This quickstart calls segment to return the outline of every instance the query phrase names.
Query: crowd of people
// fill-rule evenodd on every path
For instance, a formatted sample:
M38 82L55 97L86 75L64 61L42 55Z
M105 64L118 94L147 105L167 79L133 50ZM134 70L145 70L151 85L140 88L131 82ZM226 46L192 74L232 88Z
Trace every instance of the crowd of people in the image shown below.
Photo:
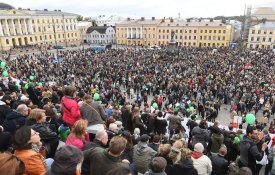
M42 175L127 175L131 174L160 175L226 175L258 175L262 168L265 175L275 174L275 138L269 135L275 133L275 127L272 118L275 112L275 103L274 54L272 50L255 50L220 48L197 48L189 47L179 50L177 54L172 54L165 49L159 50L133 49L129 48L111 49L102 53L96 53L88 49L59 51L58 56L50 52L3 58L1 65L0 102L0 175ZM245 130L240 123L240 130L233 130L233 123L229 124L228 130L221 129L220 124L216 119L222 106L226 108L228 114L225 118L236 115L244 117L250 113L268 118L268 123L262 123L256 120L254 124L248 124ZM212 127L207 124L213 122ZM188 124L183 124L184 119Z

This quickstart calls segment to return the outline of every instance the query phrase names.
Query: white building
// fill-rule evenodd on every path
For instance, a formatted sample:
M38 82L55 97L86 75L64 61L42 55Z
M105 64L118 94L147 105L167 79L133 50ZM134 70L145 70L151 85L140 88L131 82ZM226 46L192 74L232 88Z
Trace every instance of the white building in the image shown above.
M275 22L264 22L266 23L261 23L252 27L250 27L249 32L247 48L260 48L275 49Z
M126 19L120 16L114 15L109 16L105 15L100 15L97 17L95 17L91 19L91 20L95 22L97 26L114 26L119 23L123 22Z
M93 44L114 44L116 41L116 34L115 29L114 27L102 26L98 27L99 26L95 27L89 27L87 31L87 42Z

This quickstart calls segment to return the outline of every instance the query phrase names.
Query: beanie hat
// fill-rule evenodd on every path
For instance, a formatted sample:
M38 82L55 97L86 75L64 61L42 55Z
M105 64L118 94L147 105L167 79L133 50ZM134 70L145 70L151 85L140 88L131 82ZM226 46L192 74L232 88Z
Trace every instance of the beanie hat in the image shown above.
M197 143L196 145L195 143L194 150L194 151L198 152L203 153L204 149L204 147L201 143Z
M67 145L66 145L62 147L56 152L54 159L54 161L51 167L51 171L55 174L64 174L65 171L68 174L74 174L76 171L77 164L78 164L82 161L83 157L81 150L76 147Z

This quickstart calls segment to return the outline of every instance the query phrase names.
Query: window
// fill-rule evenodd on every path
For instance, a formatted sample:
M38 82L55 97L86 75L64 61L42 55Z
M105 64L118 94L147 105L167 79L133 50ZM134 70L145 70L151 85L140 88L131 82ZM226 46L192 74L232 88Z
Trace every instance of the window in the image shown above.
M185 30L185 33L187 33L187 30Z
M198 30L194 30L194 33L198 32L196 31Z
M37 36L35 36L35 41L37 41Z
M167 35L167 39L169 39L169 35Z
M38 26L38 31L41 32L41 28L39 27Z
M45 35L45 40L47 40L47 35Z
M175 39L178 39L177 35L176 34Z
M265 29L264 32L265 35L267 33Z
M182 39L182 36L180 36L180 39Z
M169 30L167 30L167 33L169 33Z
M49 39L52 39L52 37L53 36L49 35Z
M219 30L219 33L221 33L221 30Z
M212 30L209 30L209 33L212 33Z
M193 45L194 46L197 44L194 42Z
M191 36L189 36L189 40L191 40Z
M189 33L192 33L192 30L189 30Z
M223 42L225 40L225 36L223 36L222 38Z
M200 36L200 40L202 40L202 36Z
M216 33L216 30L214 30L214 33Z
M58 39L60 39L60 34L58 34Z
M271 42L272 40L272 38L270 38L269 37L268 42Z
M161 35L159 35L159 39L161 39Z
M159 33L161 33L161 30L159 30Z
M196 36L194 36L194 40L196 40Z
M200 30L200 33L203 33L203 30Z
M266 38L264 36L262 40L264 43L266 40Z
M252 34L255 34L255 30L252 30Z
M163 39L165 39L165 35L163 35Z
M10 45L9 44L9 39L6 39L6 44Z
M182 30L180 30L180 33L182 33Z
M148 38L150 38L150 34L148 34Z
M220 40L220 36L218 36L218 40Z
M251 41L254 41L254 37L251 37Z
M258 34L261 34L261 30L258 30Z
M205 33L207 33L207 30L205 30Z
M270 34L273 34L272 30L271 32L270 30Z
M163 33L165 33L165 30L163 30Z
M178 30L176 30L176 33L178 33Z
M204 40L208 39L207 38L207 36L204 36Z
M250 48L253 48L253 44L250 44Z
M40 36L40 40L42 40L42 36Z
M260 41L260 37L257 37L257 41Z
M208 40L211 40L211 36L210 37L209 35Z
M227 33L226 32L226 30L223 30L223 34Z
M187 39L187 36L185 36L184 39Z

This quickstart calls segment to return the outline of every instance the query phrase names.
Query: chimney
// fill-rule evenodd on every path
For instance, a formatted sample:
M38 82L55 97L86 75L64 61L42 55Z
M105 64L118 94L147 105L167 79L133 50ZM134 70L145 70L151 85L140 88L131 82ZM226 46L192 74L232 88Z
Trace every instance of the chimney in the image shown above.
M199 22L201 22L201 19L199 19Z
M58 11L59 12L61 12L60 8Z
M105 28L107 25L108 24L104 24Z
M173 18L171 18L170 21L172 24L174 22Z
M130 21L132 19L129 17L128 16L127 21Z
M58 10L55 9L54 11L56 12Z
M190 22L191 19L189 18L188 17L187 22Z
M44 9L44 11L49 11L46 9Z
M163 18L161 22L165 22L165 18L164 20Z
M19 6L18 10L22 10L21 6L20 8Z
M28 11L30 11L30 8L27 8Z
M152 17L152 20L155 20L155 17Z
M210 22L213 22L213 18L210 18Z
M141 21L144 21L146 19L143 17L141 17Z
M225 24L226 23L226 19L222 19L222 23Z

